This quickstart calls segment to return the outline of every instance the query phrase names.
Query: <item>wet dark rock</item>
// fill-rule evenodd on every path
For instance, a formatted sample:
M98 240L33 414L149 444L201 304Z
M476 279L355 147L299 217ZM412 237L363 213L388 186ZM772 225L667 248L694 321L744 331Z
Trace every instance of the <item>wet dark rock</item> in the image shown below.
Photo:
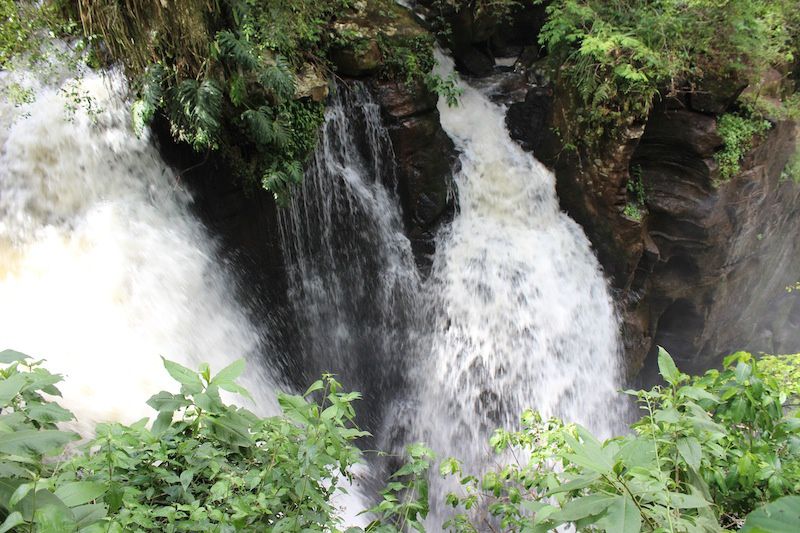
M434 250L434 236L440 225L452 217L453 207L450 193L453 166L456 158L453 144L440 125L436 103L438 98L421 83L410 86L402 82L375 80L373 87L384 114L385 120L394 148L398 177L398 190L401 200L408 234L419 266L425 273L429 270Z
M363 44L347 48L342 48L335 50L331 53L331 58L337 67L338 72L346 76L360 77L368 74L378 69L381 65L382 58L380 49L376 40L372 38L365 38Z
M721 184L714 155L724 144L717 130L717 117L743 89L730 83L725 89L698 100L698 92L664 100L652 113L645 124L631 124L618 139L594 151L566 151L551 130L563 125L572 105L568 96L555 90L531 86L524 101L510 106L506 121L513 138L556 172L557 189L562 207L584 228L610 281L621 313L624 345L630 376L637 373L658 344L668 349L686 370L702 370L719 363L721 356L739 349L773 352L800 350L800 298L784 289L800 278L800 245L795 237L800 229L800 186L780 180L782 172L796 145L797 125L790 121L779 121L747 156L737 177ZM647 197L642 220L632 220L624 215L625 204L633 198L627 189L628 181L641 176Z
M480 77L487 76L493 72L495 59L485 47L480 47L470 44L466 44L453 49L453 56L458 70L462 72L473 76Z

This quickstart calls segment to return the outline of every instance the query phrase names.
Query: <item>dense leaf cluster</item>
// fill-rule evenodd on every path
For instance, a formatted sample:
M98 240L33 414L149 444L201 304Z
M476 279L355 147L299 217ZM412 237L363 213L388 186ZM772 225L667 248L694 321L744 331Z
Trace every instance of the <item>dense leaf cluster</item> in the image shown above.
M224 404L219 392L248 393L234 382L245 367L241 360L212 375L206 365L198 373L165 359L165 368L180 385L180 393L159 392L147 402L158 414L151 426L146 419L129 426L117 423L101 424L95 428L95 437L64 460L59 458L68 444L80 438L73 432L59 430L55 424L72 420L74 415L44 396L57 396L59 378L25 355L9 350L0 353L0 474L0 531L81 532L164 531L337 531L341 526L331 499L362 454L352 443L365 434L355 426L352 402L360 398L359 393L345 393L332 375L315 382L303 396L280 394L281 417L260 418L244 408ZM374 511L382 516L366 529L373 532L397 532L394 522L414 525L427 511L427 501L411 498L401 502L395 494L426 490L426 473L430 458L426 449L412 446L410 459L384 493L384 503Z
M336 531L341 528L331 499L362 454L352 443L365 434L354 425L353 403L359 393L344 393L332 375L317 381L301 396L280 394L282 417L260 418L243 408L223 404L220 390L248 395L235 381L245 366L240 360L213 376L206 365L198 373L165 359L166 370L180 385L180 393L160 392L147 402L158 414L151 426L146 419L131 425L99 424L94 439L65 458L59 456L78 436L56 426L74 416L44 396L57 396L59 379L23 354L8 350L0 354L0 526L0 531L19 530L47 532L82 531ZM511 461L479 478L464 472L456 458L440 464L440 474L457 477L464 491L446 495L446 503L459 510L446 524L451 530L470 532L490 530L542 532L570 523L580 531L636 532L641 531L741 531L781 533L793 531L800 514L800 417L788 410L786 386L794 397L797 381L791 358L767 357L759 361L743 351L726 358L724 369L693 378L679 372L667 352L661 352L658 365L667 385L647 391L625 391L636 397L644 413L630 434L600 442L585 429L526 410L520 431L497 430L489 444ZM422 445L411 445L406 463L391 476L378 504L369 511L375 518L364 531L376 533L421 530L428 511L428 475L434 456Z
M568 143L594 145L607 136L615 137L622 128L646 117L655 99L684 92L707 91L710 83L721 83L729 87L758 81L765 68L792 62L799 20L795 2L788 0L660 0L643 2L636 0L555 0L547 6L547 21L540 35L540 41L548 50L551 65L561 84L575 95L576 105L567 131L561 131Z
M714 155L719 168L720 180L725 181L731 179L739 172L741 163L747 153L753 148L755 140L771 128L771 123L766 119L759 117L747 116L737 113L727 113L720 116L718 120L718 131L724 142L723 148Z
M800 511L797 495L800 491L800 417L783 412L787 397L777 380L761 371L758 362L748 353L736 353L725 360L725 371L713 370L693 378L679 372L667 352L660 352L659 367L667 385L647 391L626 391L637 398L645 416L632 426L634 433L600 442L585 429L553 419L545 420L531 410L522 415L522 431L497 431L490 442L498 452L511 451L517 460L480 478L463 474L461 465L454 459L442 463L442 474L458 476L465 492L448 496L448 503L466 510L452 519L449 526L458 531L481 531L495 527L510 531L548 531L564 524L572 524L580 531L636 532L641 531L720 531L745 526L744 531L794 532ZM766 511L760 507L769 502L776 503Z

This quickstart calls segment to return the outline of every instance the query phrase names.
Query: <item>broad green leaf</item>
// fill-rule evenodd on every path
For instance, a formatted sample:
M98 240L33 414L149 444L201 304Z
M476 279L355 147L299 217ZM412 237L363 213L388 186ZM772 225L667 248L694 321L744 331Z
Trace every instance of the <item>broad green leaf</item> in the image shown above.
M152 430L153 435L158 436L162 435L165 430L169 428L173 420L174 412L167 410L161 410L152 426Z
M702 388L695 386L683 386L678 391L678 395L690 398L699 401L706 400L715 403L719 403L719 398L715 395Z
M27 374L28 382L23 388L23 392L28 391L38 391L40 390L48 394L59 395L58 390L53 385L58 382L62 381L62 375L54 374L42 368L35 368L33 371Z
M750 365L743 362L739 362L735 369L735 377L738 382L743 382L747 379L752 375L752 368Z
M702 508L711 505L702 496L694 494L686 494L671 492L669 494L672 505L679 509L683 509Z
M239 377L245 369L246 364L244 359L238 359L220 371L212 378L211 383L220 386L223 384L233 384Z
M188 406L189 402L181 395L177 395L166 391L162 391L148 398L147 405L160 412L165 411L173 412L179 408Z
M172 378L179 382L182 385L189 387L193 391L199 392L202 388L202 383L198 374L195 372L173 361L168 360L162 357L164 366Z
M658 350L658 362L659 372L666 381L672 385L676 385L680 382L681 375L669 353L659 345Z
M697 439L693 437L689 437L687 438L680 438L677 442L677 448L681 456L690 468L696 471L699 470L702 456L702 451L701 446Z
M77 523L77 528L82 529L96 523L104 518L107 514L107 507L103 504L89 504L73 507L72 512ZM102 531L106 530L105 526Z
M10 349L6 349L0 352L0 364L10 364L16 362L23 361L30 358L29 356L20 352Z
M796 533L800 524L800 496L785 496L756 509L747 515L745 523L740 531L743 533Z
M47 506L59 507L69 514L69 509L51 492L44 489L36 491L35 495L31 492L19 502L13 510L18 510L26 521L30 521L34 518L34 513L40 509ZM4 487L0 487L0 493L4 492Z
M563 505L559 511L551 515L551 519L563 522L572 522L586 517L600 514L604 511L616 500L617 496L613 495L599 494L592 494L587 496L583 496L569 501Z
M18 395L27 382L26 374L12 374L10 377L0 380L0 406L6 406Z
M19 525L23 524L24 520L21 513L16 510L8 515L6 519L0 526L0 533L5 533L9 531Z
M76 530L77 524L71 511L63 505L50 503L39 505L37 501L37 506L34 512L34 522L38 525L36 529L37 533L62 533ZM37 498L39 493L37 491Z
M239 446L248 447L253 444L252 438L249 431L249 426L246 419L237 413L229 411L222 415L211 419L211 426L214 433L220 440L229 444Z
M322 390L324 387L323 381L321 380L317 380L309 387L303 395L305 397L318 390Z
M188 490L189 484L190 486L192 479L193 481L194 474L191 470L185 470L179 475L180 482L184 490Z
M58 453L68 443L81 438L76 433L53 430L22 430L11 434L5 433L0 433L0 452L7 453L13 455L20 455L24 456L29 454L44 455L50 452Z
M650 467L655 464L656 460L655 450L652 443L640 438L632 439L625 443L615 455L615 460L621 460L627 468L646 467Z
M588 487L600 478L600 474L594 472L587 475L577 477L567 482L560 485L556 488L548 491L548 494L555 494L572 491Z
M27 496L34 487L34 483L32 481L27 483L23 483L18 486L11 495L8 501L8 507L11 508L15 507L21 500Z
M106 486L102 483L87 481L78 481L64 484L56 488L55 494L67 507L74 507L86 504L98 498L106 492Z
M583 442L580 442L570 435L566 434L564 436L566 441L575 453L573 454L565 454L565 457L577 464L601 474L610 473L613 468L613 461L608 450L604 450L598 440L587 430L580 426L575 427Z
M600 527L604 527L607 532L612 533L639 533L641 529L642 518L641 514L634 501L627 495L618 495L614 500L609 507L605 515L595 524Z
M55 403L50 402L45 404L33 404L28 406L27 413L29 418L37 422L44 424L53 424L59 422L66 422L74 419L74 414Z

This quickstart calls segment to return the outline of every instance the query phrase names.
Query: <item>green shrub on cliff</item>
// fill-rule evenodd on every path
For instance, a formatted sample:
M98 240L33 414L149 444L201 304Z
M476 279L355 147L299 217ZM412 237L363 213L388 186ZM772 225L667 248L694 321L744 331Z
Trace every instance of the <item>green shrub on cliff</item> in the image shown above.
M666 384L647 391L626 391L636 397L645 416L632 426L634 433L600 442L583 428L554 419L545 420L531 410L523 414L521 431L498 430L490 441L495 450L517 459L483 475L482 480L470 475L453 459L443 462L442 474L458 476L464 492L447 496L448 503L464 510L449 522L456 531L474 532L497 528L507 531L548 531L564 524L572 524L580 531L636 532L641 531L719 531L723 528L739 529L747 520L745 530L757 531L756 525L772 524L766 531L784 533L795 531L796 518L781 520L781 514L768 515L760 506L775 501L770 510L800 514L800 458L800 417L783 413L786 396L779 382L760 369L762 363L743 351L726 358L724 371L711 370L701 377L690 377L679 372L670 356L661 350L658 365ZM470 514L470 509L484 509L489 515Z
M569 131L563 132L571 142L578 140L587 145L595 145L608 136L613 137L625 126L645 119L655 99L668 97L682 92L705 91L704 83L721 83L729 86L758 80L763 70L772 65L781 65L793 60L793 36L798 30L798 15L795 2L788 0L663 0L643 2L636 0L555 0L547 6L547 21L540 35L540 41L548 49L551 66L565 88L572 91L576 102Z
M741 163L747 153L753 148L755 140L771 128L771 123L763 118L750 116L734 113L725 113L718 118L718 132L724 142L723 148L714 155L715 159L719 167L719 174L722 181L731 179L739 172Z

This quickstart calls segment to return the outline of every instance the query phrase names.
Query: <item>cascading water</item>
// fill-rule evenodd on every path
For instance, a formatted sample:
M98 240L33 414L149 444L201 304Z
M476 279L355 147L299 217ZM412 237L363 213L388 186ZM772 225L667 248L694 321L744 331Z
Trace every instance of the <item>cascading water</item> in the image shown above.
M419 294L419 280L409 241L405 236L395 193L395 166L391 143L381 120L379 107L361 83L335 86L318 145L301 187L294 193L290 207L281 211L281 235L290 281L290 298L299 319L299 350L304 373L302 380L309 382L325 371L337 372L349 388L361 391L365 397L362 407L370 416L361 422L372 429L379 424L381 408L400 384L404 373L404 360L413 350L414 329L412 311L419 308L415 301Z
M430 314L435 322L430 357L416 374L419 402L415 433L441 455L453 455L465 461L473 472L480 472L492 463L487 439L495 427L514 428L521 412L529 407L582 424L606 436L616 424L615 400L619 365L617 318L603 276L581 227L560 211L552 173L511 140L504 124L504 110L475 89L462 82L460 105L451 108L440 98L439 109L443 126L460 151L461 168L456 177L460 209L451 225L440 235L428 292L435 295ZM439 67L452 72L452 60L439 54Z
M36 94L35 102L17 107L4 98L0 107L0 349L13 348L47 360L47 367L66 376L61 388L65 405L74 411L87 432L96 420L130 421L155 414L144 403L152 393L176 387L162 367L161 355L193 368L205 360L215 371L241 357L251 358L245 382L256 398L256 410L264 414L275 411L274 382L269 372L254 359L261 347L261 334L231 295L231 278L217 262L215 245L197 219L189 211L190 197L178 188L173 174L147 139L140 139L131 131L122 75L87 73L75 80L66 75L58 82L38 82L33 74L23 72L17 77L0 72L2 88L21 83ZM81 104L75 110L75 95L91 97L91 114Z

